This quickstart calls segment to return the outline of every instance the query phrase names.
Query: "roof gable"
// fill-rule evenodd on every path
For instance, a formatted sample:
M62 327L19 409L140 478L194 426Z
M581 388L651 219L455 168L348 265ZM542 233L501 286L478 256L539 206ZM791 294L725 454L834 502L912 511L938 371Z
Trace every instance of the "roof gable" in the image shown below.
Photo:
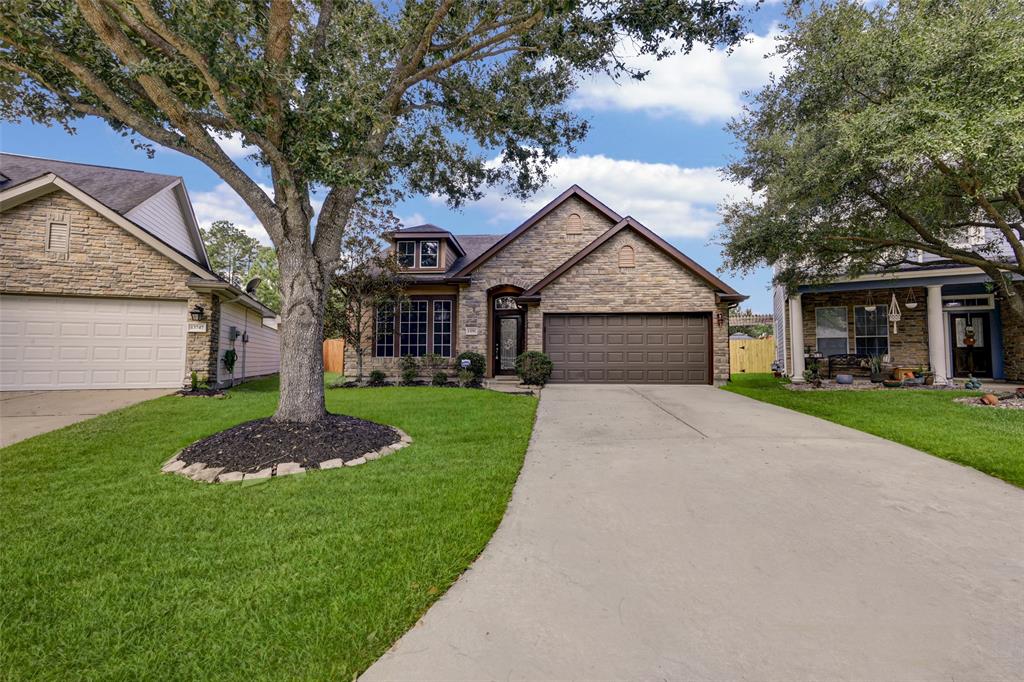
M52 173L71 183L119 214L123 215L135 208L160 191L181 181L180 177L133 170L70 162L4 153L0 157L0 170L8 180L0 184L0 190L5 190L48 173Z
M635 232L704 281L719 294L720 299L730 301L744 301L747 297L737 292L711 273L646 227L630 216L620 220L611 228L574 255L522 294L522 299L539 298L541 290L561 276L623 230L629 229Z
M570 198L576 197L583 201L608 218L614 223L620 222L623 218L580 187L574 184L534 214L514 230L503 237L496 243L474 259L466 263L454 276L461 277L467 275L487 261L536 224Z

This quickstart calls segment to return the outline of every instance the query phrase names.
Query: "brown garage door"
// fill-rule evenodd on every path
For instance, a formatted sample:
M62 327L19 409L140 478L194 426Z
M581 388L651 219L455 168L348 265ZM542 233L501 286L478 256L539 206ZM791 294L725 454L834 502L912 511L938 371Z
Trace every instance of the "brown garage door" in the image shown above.
M544 318L545 334L545 350L553 361L552 382L575 383L662 383L709 384L708 316L699 314L546 314Z

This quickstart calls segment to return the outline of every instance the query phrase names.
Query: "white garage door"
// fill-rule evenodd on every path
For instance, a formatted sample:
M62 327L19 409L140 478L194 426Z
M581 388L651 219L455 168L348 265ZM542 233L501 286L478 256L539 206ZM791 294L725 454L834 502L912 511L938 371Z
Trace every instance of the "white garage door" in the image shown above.
M186 303L181 301L0 295L0 390L37 390L101 388L181 387L185 374L185 347L187 320Z

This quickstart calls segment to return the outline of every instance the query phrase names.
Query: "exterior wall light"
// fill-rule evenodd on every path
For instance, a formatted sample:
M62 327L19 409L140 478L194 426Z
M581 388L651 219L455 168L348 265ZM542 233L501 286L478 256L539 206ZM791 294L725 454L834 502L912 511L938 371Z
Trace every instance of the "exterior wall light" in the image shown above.
M196 321L200 321L204 319L204 308L200 305L196 305L190 312L190 316L192 320Z

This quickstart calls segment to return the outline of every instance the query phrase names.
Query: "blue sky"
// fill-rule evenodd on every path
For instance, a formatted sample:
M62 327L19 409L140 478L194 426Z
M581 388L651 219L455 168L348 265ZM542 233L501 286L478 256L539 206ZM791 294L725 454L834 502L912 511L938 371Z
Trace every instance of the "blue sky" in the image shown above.
M552 183L526 203L504 198L496 191L458 213L425 196L402 203L395 211L406 223L431 222L460 233L506 233L567 186L578 183L622 215L632 215L709 269L716 271L736 289L750 296L748 303L755 311L770 312L769 274L766 270L744 277L721 269L720 247L711 242L718 223L716 205L726 196L744 196L746 189L726 183L717 170L737 152L732 139L722 128L738 111L744 91L758 88L781 66L777 59L764 59L772 46L771 36L779 18L777 5L768 5L753 15L748 42L730 53L698 46L692 53L656 62L635 62L652 72L646 81L615 83L601 77L583 82L571 106L591 123L591 132L576 153L559 161L552 170ZM101 122L86 119L77 125L78 135L69 135L61 129L30 124L0 125L0 146L4 151L184 176L200 223L229 218L268 244L266 236L244 204L212 171L189 157L160 148L152 160ZM242 155L239 144L225 147Z

